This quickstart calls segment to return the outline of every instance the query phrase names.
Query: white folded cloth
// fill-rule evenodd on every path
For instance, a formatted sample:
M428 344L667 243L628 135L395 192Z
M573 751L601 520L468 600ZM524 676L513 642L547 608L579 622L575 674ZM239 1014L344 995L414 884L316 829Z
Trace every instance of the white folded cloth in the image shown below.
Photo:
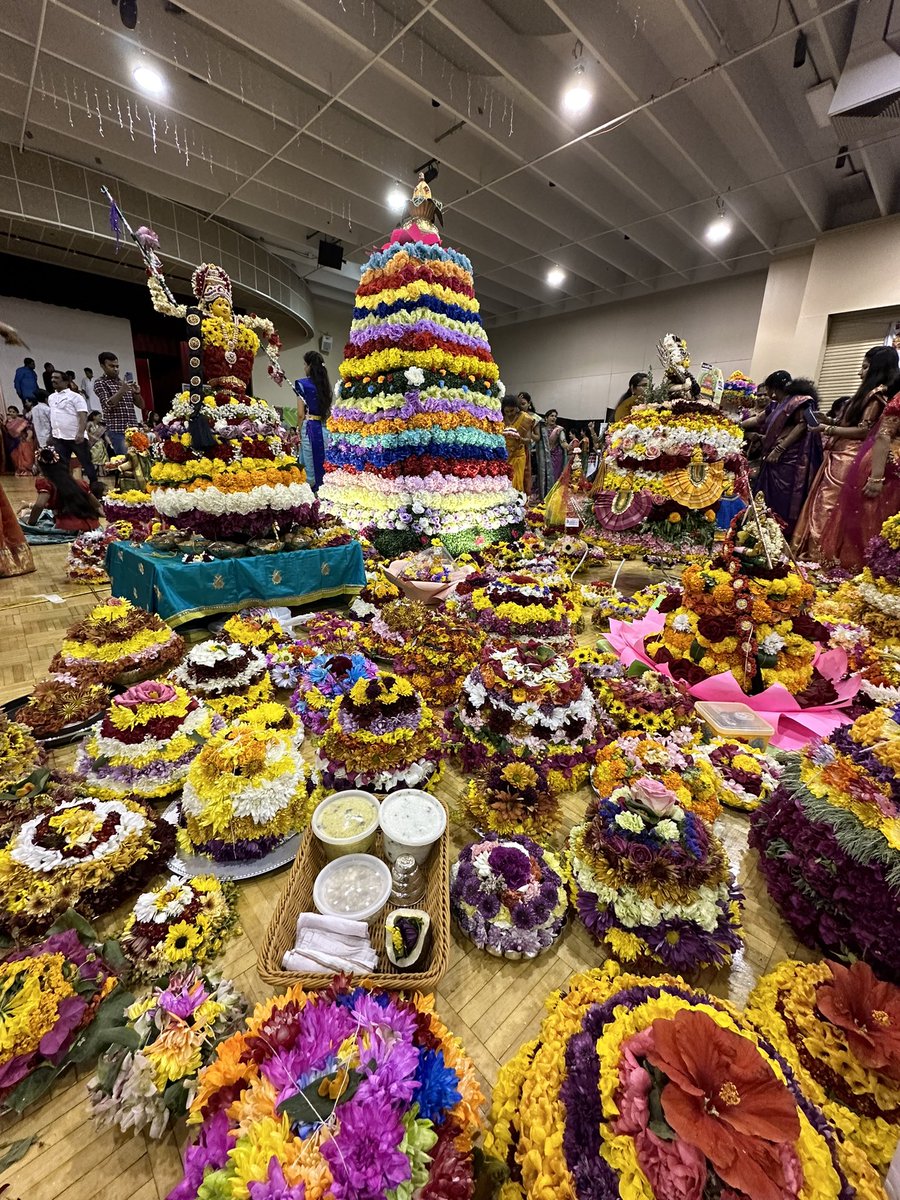
M306 912L298 916L294 948L285 952L281 965L287 970L306 973L330 971L364 974L372 971L377 965L377 955L370 945L368 925L364 922Z

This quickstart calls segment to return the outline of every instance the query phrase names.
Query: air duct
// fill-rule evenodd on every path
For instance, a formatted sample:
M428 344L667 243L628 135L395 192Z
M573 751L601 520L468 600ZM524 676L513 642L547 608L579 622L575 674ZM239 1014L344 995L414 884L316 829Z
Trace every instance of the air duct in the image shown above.
M900 131L900 6L900 0L861 0L857 10L851 45L846 64L838 82L829 112L835 131L842 142L852 143L857 140L871 138L873 134L889 134Z

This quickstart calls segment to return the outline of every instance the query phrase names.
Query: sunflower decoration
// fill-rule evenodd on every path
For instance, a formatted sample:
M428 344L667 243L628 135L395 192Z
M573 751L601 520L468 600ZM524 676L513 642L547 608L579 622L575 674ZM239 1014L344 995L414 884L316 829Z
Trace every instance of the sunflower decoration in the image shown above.
M514 760L505 762L491 761L471 779L461 805L461 818L470 827L502 835L523 835L541 842L547 840L560 825L560 802L550 785L548 767L539 760L532 762Z

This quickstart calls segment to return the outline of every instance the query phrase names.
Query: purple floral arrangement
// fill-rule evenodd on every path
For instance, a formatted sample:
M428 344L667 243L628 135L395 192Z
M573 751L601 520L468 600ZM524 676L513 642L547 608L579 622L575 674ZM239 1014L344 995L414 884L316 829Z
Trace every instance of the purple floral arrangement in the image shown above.
M290 700L290 706L300 717L305 727L318 736L326 729L333 699L346 694L360 678L372 679L378 674L378 667L360 651L348 654L318 654L311 660L302 674L297 687Z
M513 958L533 958L552 945L559 936L565 923L568 905L562 870L557 857L527 837L518 835L503 837L490 833L482 840L464 847L451 871L450 884L451 910L460 928L479 948L497 956Z

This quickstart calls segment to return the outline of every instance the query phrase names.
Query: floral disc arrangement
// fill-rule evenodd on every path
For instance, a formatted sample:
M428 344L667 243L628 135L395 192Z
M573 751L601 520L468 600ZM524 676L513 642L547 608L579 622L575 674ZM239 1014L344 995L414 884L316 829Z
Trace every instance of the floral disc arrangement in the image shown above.
M302 758L291 733L273 731L267 724L238 721L210 737L191 765L181 798L182 828L179 832L179 845L188 854L205 854L218 861L244 861L261 857L304 827L307 819L308 788Z
M135 800L85 797L67 800L25 822L0 853L0 929L18 938L45 930L72 906L89 920L108 912L144 885L159 870L175 848L173 826Z
M126 521L135 524L147 525L158 519L158 513L147 492L136 487L122 490L110 490L103 496L103 511L108 522Z
M469 258L441 244L437 229L420 238L415 227L410 231L395 230L390 241L370 256L361 273L350 331L330 416L325 479L318 493L323 507L354 529L364 530L382 553L390 557L439 537L454 553L470 548L478 537L487 543L506 536L524 517L524 497L511 486L501 408L504 390L480 316Z
M74 800L77 790L73 778L69 773L53 772L47 767L38 767L14 784L0 784L0 846L5 845L23 823L38 814L53 809L61 800Z
M646 964L681 973L727 964L740 945L740 893L734 885L725 849L703 820L679 806L675 795L662 782L650 777L636 778L628 786L615 789L608 798L591 802L583 823L574 827L569 838L569 867L574 901L583 922L595 939L622 962Z
M663 738L642 737L637 733L623 734L599 750L591 775L591 784L601 798L608 799L616 788L629 785L633 780L649 776L661 782L675 797L680 806L711 824L721 813L719 798L720 784L716 773L703 753L699 738L685 730L679 730Z
M900 988L877 980L868 964L856 960L849 969L834 962L810 964L787 960L759 980L748 1001L747 1016L790 1065L805 1094L818 1105L837 1128L859 1146L871 1164L884 1176L895 1152L900 1134Z
M724 738L715 737L699 748L716 772L720 785L717 795L724 806L738 811L749 812L753 811L772 794L779 784L781 770L777 761L763 750L746 742L734 742Z
M380 567L372 571L367 570L365 586L356 597L350 606L351 615L361 621L369 621L381 610L384 605L400 598L402 593L397 585L390 580Z
M245 1029L222 1042L212 1063L202 1071L188 1123L202 1123L198 1140L184 1152L185 1176L168 1200L201 1200L218 1195L234 1200L263 1200L267 1198L332 1200L468 1200L474 1193L473 1141L480 1129L482 1099L471 1060L431 1009L429 999L336 986L319 995L297 988L257 1006Z
M682 728L697 729L701 723L694 710L694 704L681 685L650 669L635 674L625 673L595 680L591 686L598 706L605 711L620 730L665 735Z
M463 821L472 828L502 835L522 834L546 842L560 824L560 800L550 786L548 766L538 757L529 761L491 759L469 781L466 793L461 803Z
M877 709L836 730L827 740L787 759L778 790L751 815L750 846L759 851L759 862L771 899L802 941L837 958L859 957L867 961L881 978L900 984L900 706Z
M194 966L176 971L149 994L126 1008L126 1024L116 1041L100 1058L95 1075L88 1082L88 1111L101 1128L116 1126L124 1132L145 1130L150 1138L160 1138L170 1123L185 1116L196 1092L197 1075L212 1059L220 1042L234 1032L246 1015L247 1005L229 980L217 981Z
M348 692L333 702L325 731L321 736L314 764L318 788L313 800L328 792L350 788L386 793L402 788L426 788L437 781L442 749L442 732L433 712L407 679L388 673L383 673L371 679L360 678Z
M207 640L193 647L186 655L182 663L171 675L172 682L187 689L202 700L206 706L227 719L235 718L247 710L269 700L273 691L266 656L259 648L234 641Z
M568 908L568 899L561 866L555 855L523 836L500 837L490 833L483 840L464 846L450 872L451 911L462 932L479 948L499 957L514 959L536 957L553 944L562 932Z
M490 1156L510 1165L513 1178L503 1188L503 1200L706 1200L852 1200L885 1200L879 1179L862 1155L804 1093L785 1058L730 1004L670 976L651 978L625 974L609 963L604 969L574 976L566 993L554 993L538 1037L525 1045L501 1070L493 1095L492 1128L485 1141Z
M158 617L132 605L127 600L111 597L91 611L88 617L68 628L60 650L51 662L50 671L54 674L70 674L79 678L91 677L92 682L111 682L123 674L138 673L145 678L162 674L179 662L184 651L184 640Z
M308 663L291 698L291 708L299 715L304 726L314 734L321 735L326 729L334 699L350 691L358 679L372 679L379 673L376 665L358 651L351 654L319 654Z
M90 1043L82 1036L93 1022L103 1029L116 1025L121 1014L123 995L118 989L118 970L105 958L106 950L98 944L92 930L77 918L69 927L63 921L42 941L7 953L0 965L0 1111L22 1111L44 1094L67 1065L85 1063L91 1056Z
M187 879L172 877L160 888L140 895L127 919L119 940L122 951L129 960L134 974L146 978L155 978L186 968L189 964L206 965L220 954L227 939L237 929L236 890L233 884L220 882L212 876L195 876Z
M83 683L65 678L52 677L35 685L28 702L16 713L17 721L28 727L37 738L45 739L57 736L68 727L79 725L94 718L106 709L110 699L110 690L103 685L96 683Z
M0 714L0 786L18 784L45 760L45 751L37 742L30 728L22 723L8 720L5 715Z
M130 688L113 699L106 714L79 747L74 769L84 791L101 798L136 797L145 800L162 800L181 790L190 766L204 741L225 722L183 689L166 682L146 681Z
M462 614L472 620L489 636L500 636L507 639L531 639L566 647L572 644L570 610L553 578L521 573L513 573L489 577L470 576L458 591L460 596L459 605Z
M436 708L446 708L458 700L464 677L475 663L485 641L485 635L481 629L452 611L427 607L422 602L403 599L386 605L370 624L369 633L378 652L390 658L393 671L408 678L429 704Z
M523 759L545 763L549 771L549 784L554 791L576 790L585 780L595 747L597 720L593 697L573 659L542 643L523 641L501 648L489 641L463 685L461 703L452 715L452 725L459 736L459 750L466 771L478 770L494 760Z
M824 704L835 698L833 686L814 671L817 643L828 644L828 631L810 616L808 608L816 589L794 568L778 522L758 499L754 508L747 509L727 535L721 552L710 563L689 565L682 574L683 596L679 604L675 598L664 600L659 609L666 614L666 625L659 635L647 638L647 652L658 663L668 665L673 677L692 685L716 674L730 671L743 691L752 694L778 682L799 699L802 706Z

